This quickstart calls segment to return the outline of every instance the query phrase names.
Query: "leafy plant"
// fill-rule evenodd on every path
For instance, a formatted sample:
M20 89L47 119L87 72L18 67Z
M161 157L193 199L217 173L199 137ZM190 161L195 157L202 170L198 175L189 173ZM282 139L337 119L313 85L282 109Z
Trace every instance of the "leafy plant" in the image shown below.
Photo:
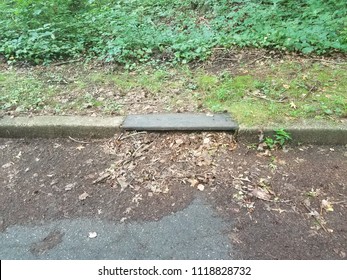
M344 0L307 0L297 1L269 0L265 1L255 0L131 0L53 0L49 1L37 0L2 0L0 4L0 54L6 57L9 62L22 60L37 64L77 57L98 58L105 61L121 63L131 70L143 63L153 62L186 63L196 60L206 60L217 46L227 48L234 46L270 48L282 50L309 53L347 52L346 26L347 8Z
M282 148L288 141L292 140L290 134L283 129L277 129L279 130L275 130L275 133L274 138L268 137L266 137L264 142L268 147L269 149Z

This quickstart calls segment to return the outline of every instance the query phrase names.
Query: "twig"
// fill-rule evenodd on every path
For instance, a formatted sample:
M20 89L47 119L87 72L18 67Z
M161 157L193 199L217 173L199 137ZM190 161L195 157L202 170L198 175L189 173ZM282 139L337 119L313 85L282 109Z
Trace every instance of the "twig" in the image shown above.
M124 160L122 164L123 166L129 163L141 155L142 152L150 147L154 142L149 143L151 144L145 145L143 144L138 147L132 154L129 159ZM137 155L138 152L140 155Z
M103 181L111 176L111 174L106 172L106 173L100 176L100 177L93 181L93 184L96 184L102 181Z
M333 61L322 59L313 59L311 60L318 61L334 64L339 65L343 65L347 64L347 62L339 62Z
M222 47L217 47L213 48L213 50L226 50L226 48Z
M239 60L235 58L228 58L223 57L215 59L215 61L223 61L224 60L229 61L233 61L238 62Z
M310 212L309 214L314 217L314 218L316 221L321 227L325 232L328 232L327 228L325 227L320 218L320 217L317 217L317 215L313 214L310 213L314 213L315 210L313 210L307 205L303 202L303 204L308 211ZM316 211L318 215L319 216L319 213Z
M335 204L343 204L347 202L347 200L341 200L343 201L332 202L330 203L334 205Z
M252 183L248 178L244 178L236 177L232 175L231 176L234 180L238 180L247 182Z
M314 85L308 87L306 84L304 88L308 90L308 91L301 99L303 100L312 94L312 92L316 91L318 88L319 84L320 83L316 81Z
M132 157L135 158L139 156L139 155L136 154L139 153L139 154L146 150L147 149L152 145L154 144L154 141L149 144L147 145L142 145L133 152Z
M89 142L85 141L78 140L73 138L70 136L69 135L69 139L77 143L84 144L89 144L98 142L102 142L106 140L103 139L95 140Z
M60 66L66 64L68 64L81 61L83 59L81 58L78 59L65 61L64 61L52 64L52 66Z
M118 140L122 140L121 139L124 134L125 133L121 133L117 138L117 142Z
M132 137L139 134L147 134L147 132L145 131L140 131L142 132L138 132L128 135L125 136L118 139L121 141L127 138Z
M283 103L287 102L286 101L282 99L283 100L275 100L267 98L268 97L252 94L248 94L249 96L258 98L266 100L272 102Z
M154 102L152 101L135 101L133 102L123 102L121 103L117 102L118 105L123 105L123 106L131 104L151 104Z
M84 144L89 144L93 142L82 141L75 139L70 136L68 138L73 141L77 143Z
M260 56L262 57L259 57L252 61L247 64L248 65L254 64L255 62L260 61L264 59L271 59L271 57L264 56Z

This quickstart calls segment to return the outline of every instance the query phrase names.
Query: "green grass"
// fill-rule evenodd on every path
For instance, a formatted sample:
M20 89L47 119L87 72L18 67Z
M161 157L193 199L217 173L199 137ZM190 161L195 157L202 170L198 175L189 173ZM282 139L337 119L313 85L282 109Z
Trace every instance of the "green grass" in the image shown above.
M17 112L27 112L44 109L49 104L52 93L52 89L49 87L47 87L42 83L38 81L30 75L20 76L13 72L9 72L5 73L0 73L0 87L1 91L0 100L0 110L14 110Z
M46 73L43 75L39 72L17 72L12 70L6 72L0 73L0 88L2 93L0 96L0 110L4 112L13 112L16 114L27 114L31 113L38 114L52 114L73 113L84 114L90 109L97 109L102 110L105 115L117 110L121 107L111 100L107 100L95 97L85 90L92 85L92 81L87 81L81 75L74 83L68 84L62 83L63 79L60 80L60 73Z
M335 121L347 117L347 65L325 65L311 61L301 62L293 60L286 60L282 63L278 62L255 66L251 67L240 72L229 69L213 73L199 68L195 70L184 67L166 68L156 69L144 67L136 71L105 71L101 69L90 71L82 66L78 66L72 74L64 68L55 70L48 67L43 70L23 71L17 71L12 70L0 72L0 88L2 93L0 97L0 109L5 112L45 114L60 114L64 113L87 114L94 112L104 115L121 111L126 114L127 107L123 107L121 99L116 102L112 95L128 96L128 102L140 92L146 92L147 96L145 100L154 103L158 100L165 99L165 108L169 111L177 111L186 103L198 105L194 107L215 112L229 111L241 124L254 125L266 125L270 123L287 123L302 119L322 119Z
M241 123L254 124L265 124L271 122L288 122L303 118L326 119L338 119L343 117L347 117L347 74L346 67L331 67L323 66L318 64L308 65L302 68L303 65L293 62L286 62L288 63L273 66L270 70L258 69L249 71L248 75L241 75L232 77L224 78L217 75L203 76L203 81L210 81L209 84L204 84L200 88L204 94L206 106L215 112L226 110L232 113ZM197 79L198 81L202 78L198 75Z

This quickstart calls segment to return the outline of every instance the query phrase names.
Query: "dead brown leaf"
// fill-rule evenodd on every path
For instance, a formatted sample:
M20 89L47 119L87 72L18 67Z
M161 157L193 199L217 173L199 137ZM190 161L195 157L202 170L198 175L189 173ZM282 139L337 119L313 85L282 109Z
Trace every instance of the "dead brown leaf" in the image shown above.
M103 172L97 179L93 181L93 184L95 184L103 181L111 176L111 173L109 172Z
M86 146L80 145L79 146L75 148L80 151L81 151L81 150L86 148L84 147Z
M121 192L123 192L129 185L126 180L126 178L122 177L118 177L117 180L118 183L121 188Z
M8 162L10 163L7 163L1 166L3 167L1 168L5 168L3 169L11 167L14 163L12 162Z
M203 191L204 191L205 187L203 184L198 184L197 187L198 190Z
M293 109L297 109L297 105L292 101L290 103L290 107Z
M257 187L253 189L250 194L255 197L262 200L269 201L271 200L271 195L263 189Z
M73 189L76 185L76 183L72 183L67 185L66 185L64 189L66 190L64 191L69 191Z
M194 178L193 179L189 179L187 180L190 184L191 187L195 187L199 184L199 180L198 180Z
M175 140L175 144L176 143L178 147L184 143L184 140L180 139L176 139L178 140Z
M97 233L95 232L89 232L88 236L91 240L92 239L97 237Z
M328 198L327 200L323 199L321 202L321 213L323 209L327 212L331 212L334 211L332 204L328 201Z
M81 201L86 199L86 198L91 196L86 192L85 192L80 195L79 196L79 200L81 200Z

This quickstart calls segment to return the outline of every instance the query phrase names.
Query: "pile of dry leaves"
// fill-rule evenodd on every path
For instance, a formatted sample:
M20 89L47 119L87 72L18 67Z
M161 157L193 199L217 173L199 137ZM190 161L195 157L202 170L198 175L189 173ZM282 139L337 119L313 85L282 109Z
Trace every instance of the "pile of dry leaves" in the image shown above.
M119 188L120 193L129 187L137 193L132 200L138 203L144 195L151 197L160 194L166 194L178 183L182 183L202 191L207 187L211 187L215 178L218 167L214 160L216 154L220 149L229 150L235 149L236 144L231 134L223 133L215 133L211 134L207 133L191 134L178 133L166 137L156 133L130 132L119 136L109 141L104 147L106 153L113 154L116 158L114 163L95 180L94 184L107 180L114 188Z

